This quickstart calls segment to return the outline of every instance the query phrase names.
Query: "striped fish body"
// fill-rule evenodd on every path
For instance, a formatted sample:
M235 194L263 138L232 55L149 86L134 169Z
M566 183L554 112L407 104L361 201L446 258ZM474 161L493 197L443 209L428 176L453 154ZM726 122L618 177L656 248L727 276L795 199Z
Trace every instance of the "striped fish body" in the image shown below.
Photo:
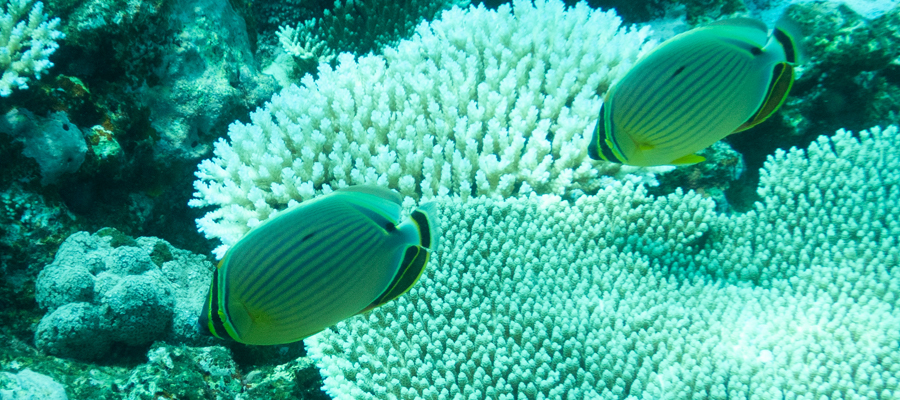
M401 295L415 283L424 269L437 237L433 216L434 204L427 204L412 213L408 221L400 224L400 195L389 190L375 187L362 186L343 189L301 204L283 212L252 230L229 250L218 265L199 322L202 330L222 339L229 339L248 344L267 345L295 342L318 332L344 319L379 306Z
M796 56L793 31L779 25L770 39L766 26L758 20L739 18L722 21L686 32L666 41L641 60L618 82L607 93L588 152L591 158L638 166L683 165L703 161L702 157L694 154L728 135L751 127L763 121L780 107L793 82L793 66Z

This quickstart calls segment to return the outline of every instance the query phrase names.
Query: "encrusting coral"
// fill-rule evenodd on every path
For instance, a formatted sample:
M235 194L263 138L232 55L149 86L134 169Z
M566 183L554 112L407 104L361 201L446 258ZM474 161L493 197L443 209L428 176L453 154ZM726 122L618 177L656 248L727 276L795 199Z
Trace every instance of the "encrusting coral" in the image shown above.
M650 31L622 28L615 13L592 10L584 2L568 10L560 1L535 1L518 1L494 11L479 7L446 10L440 19L418 27L414 37L384 51L384 56L342 57L336 69L322 64L317 79L307 76L300 86L289 86L262 108L252 113L248 124L236 122L229 127L229 140L216 142L214 158L200 163L192 207L215 206L197 223L205 236L223 241L219 254L249 229L289 205L347 185L375 184L392 188L413 199L427 199L437 195L506 197L533 192L569 196L598 189L613 178L655 183L653 170L589 161L584 142L590 138L607 87L628 69L639 54L651 46L645 41Z
M503 199L441 200L442 246L420 282L406 295L359 318L347 320L306 341L325 378L325 389L337 399L447 397L512 398L685 399L701 393L706 398L897 398L900 394L900 278L897 267L900 262L900 162L891 149L900 137L894 126L853 135L841 130L833 138L821 137L807 149L776 153L765 165L756 210L742 215L716 215L712 201L692 192L652 198L641 185L616 183L571 203L550 195Z

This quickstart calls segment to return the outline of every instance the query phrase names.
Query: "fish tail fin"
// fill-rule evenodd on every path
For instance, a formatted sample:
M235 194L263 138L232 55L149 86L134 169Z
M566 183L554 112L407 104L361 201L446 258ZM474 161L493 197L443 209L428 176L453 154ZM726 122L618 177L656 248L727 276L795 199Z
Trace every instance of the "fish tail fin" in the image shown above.
M210 335L225 340L235 340L224 324L219 308L219 273L224 260L222 260L214 271L212 278L212 282L200 315L198 319L198 327L200 332L206 335Z
M803 64L806 60L806 55L802 46L803 32L801 26L790 16L791 6L784 12L775 25L773 35L777 41L784 50L786 61L793 65Z
M418 244L410 243L405 249L396 275L383 294L359 313L363 313L378 307L406 293L418 280L424 271L432 253L438 247L439 233L437 219L437 207L435 203L431 202L421 206L412 212L409 221L405 222L398 228L402 231L414 229L418 232Z

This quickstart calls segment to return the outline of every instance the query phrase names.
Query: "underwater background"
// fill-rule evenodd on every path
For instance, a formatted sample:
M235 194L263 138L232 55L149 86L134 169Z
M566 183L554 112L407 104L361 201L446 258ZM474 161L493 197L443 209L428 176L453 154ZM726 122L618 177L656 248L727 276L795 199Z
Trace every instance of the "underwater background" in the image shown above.
M0 395L5 399L325 399L329 398L768 399L900 398L900 161L897 124L900 99L900 1L656 0L467 2L124 0L53 1L7 0L0 21ZM407 294L371 312L351 318L300 343L253 347L200 335L196 324L217 258L249 229L290 205L354 184L378 184L400 192L407 212L425 200L439 203L441 242L421 279ZM751 17L771 27L786 12L798 24L806 59L783 106L772 117L701 152L707 161L690 166L641 168L590 160L586 148L606 91L643 55L671 36L727 17Z

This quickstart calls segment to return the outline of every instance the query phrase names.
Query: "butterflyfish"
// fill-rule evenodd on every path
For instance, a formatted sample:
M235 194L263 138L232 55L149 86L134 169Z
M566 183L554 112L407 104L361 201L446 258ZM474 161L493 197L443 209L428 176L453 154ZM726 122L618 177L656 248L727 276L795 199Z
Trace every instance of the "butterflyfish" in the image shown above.
M216 337L254 345L284 344L301 340L343 320L382 305L402 295L418 281L439 241L434 203L428 203L415 210L401 223L401 196L390 189L370 186L352 186L302 203L286 210L251 230L228 250L215 270L209 292L199 320L201 330Z
M771 116L783 103L793 83L795 66L800 58L798 27L785 16L777 23L771 37L764 23L755 19L738 18L719 21L678 35L664 42L641 59L617 82L607 91L588 150L590 158L637 166L686 165L701 162L704 157L694 154L731 134L751 128Z

